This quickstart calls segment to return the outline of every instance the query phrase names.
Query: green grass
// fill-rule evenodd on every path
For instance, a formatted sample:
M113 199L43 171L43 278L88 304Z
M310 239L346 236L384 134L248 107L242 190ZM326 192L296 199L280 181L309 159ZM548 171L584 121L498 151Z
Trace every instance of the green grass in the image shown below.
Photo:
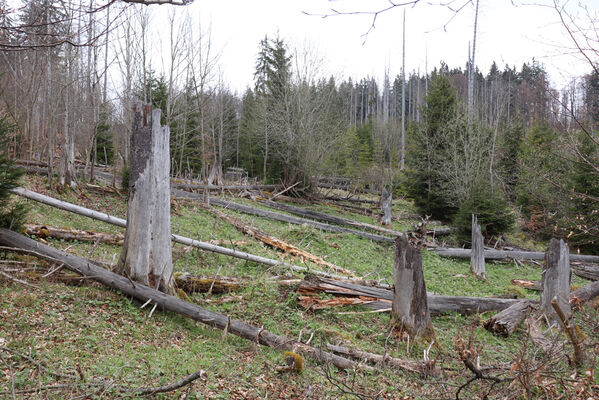
M109 380L126 387L155 386L172 382L198 369L206 370L206 378L196 381L188 398L232 399L251 398L301 398L309 387L315 398L356 398L342 392L324 376L324 366L308 359L304 374L277 374L274 367L282 362L282 351L254 344L232 335L222 336L222 332L174 314L156 310L150 319L148 308L141 309L139 303L89 281L82 286L68 285L55 279L41 279L43 264L33 259L10 256L11 260L28 262L30 270L15 274L43 288L38 290L6 280L0 280L0 344L29 355L57 373L82 374L86 380ZM239 293L208 296L196 293L191 300L202 306L291 338L311 337L313 346L323 347L328 343L339 343L376 353L419 360L429 343L408 343L388 334L389 315L384 313L362 313L365 308L351 307L310 312L299 307L293 288L279 287L269 278L282 272L258 264L175 245L173 250L176 270L201 275L219 274L241 277L247 283ZM492 336L480 324L492 314L465 316L450 313L432 318L441 349L433 348L429 356L446 369L442 377L424 378L387 368L370 373L358 373L355 380L351 372L333 371L333 378L354 386L351 391L373 395L379 393L380 398L453 398L456 388L470 376L454 353L455 340L470 338L480 345L481 365L504 364L517 358L527 340L523 328L507 339ZM376 243L347 234L324 232L308 227L275 222L226 210L228 214L241 219L274 236L369 278L392 283L393 245ZM469 271L469 261L442 258L426 250L423 254L424 275L428 291L445 295L494 296L518 295L537 299L539 293L511 286L511 279L540 279L541 268L533 264L487 263L488 282L478 280ZM238 250L277 259L284 255L239 232L233 227L191 203L183 203L173 210L172 232L200 240L220 239L245 242ZM80 382L58 379L13 354L1 352L2 357L14 366L15 390L70 382L69 389L22 395L18 398L42 398L59 399L88 394L90 398L114 398L122 394L112 388L102 397L101 392ZM29 201L31 209L28 222L117 233L122 229ZM52 196L125 218L126 208L124 197L70 192L61 195L51 192ZM49 240L49 244L75 254L108 262L118 259L121 247ZM577 317L588 336L597 342L598 312L591 307ZM371 223L376 223L372 218L314 205L317 210ZM481 398L489 384L475 382L461 398ZM0 392L7 392L11 386L6 366L0 362ZM394 213L412 212L410 204L400 200L394 206ZM402 231L418 221L405 220L393 228ZM44 188L43 180L36 178L27 183L34 189ZM183 391L154 396L165 399L179 398ZM560 362L555 367L567 377L572 372ZM500 399L506 386L499 386L493 393ZM584 280L574 277L573 285L586 284ZM526 357L539 357L531 350ZM301 261L284 257L301 266ZM338 314L353 310L358 314Z

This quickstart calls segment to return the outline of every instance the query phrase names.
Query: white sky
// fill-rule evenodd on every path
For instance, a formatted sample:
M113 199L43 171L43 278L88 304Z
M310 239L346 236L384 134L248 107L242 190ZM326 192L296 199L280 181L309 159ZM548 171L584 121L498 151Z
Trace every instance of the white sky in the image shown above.
M204 27L211 26L213 44L222 51L220 62L224 77L232 89L241 92L253 83L253 73L259 42L267 34L272 38L278 33L292 49L308 42L324 59L323 74L344 78L350 77L359 79L368 75L381 79L387 66L393 78L401 69L402 23L403 9L399 7L380 15L377 20L376 28L371 31L365 43L362 35L369 29L373 16L365 15L350 15L325 18L305 15L303 11L315 14L330 13L331 8L343 11L377 10L390 4L385 0L196 0L188 8L192 16L201 20ZM530 62L533 57L545 65L553 81L560 86L566 83L572 75L579 76L590 71L588 64L571 56L559 55L567 52L563 46L570 44L558 22L557 13L552 8L521 4L521 0L480 0L479 23L476 57L476 64L485 74L494 59L502 69L505 63L520 68L523 62ZM463 4L464 0L423 0L414 7L406 7L406 70L424 73L427 55L429 71L443 60L451 67L465 67L468 55L468 44L473 39L474 2L467 5L447 26L446 32L441 29L453 14L447 7L439 6L439 2L452 3L454 7ZM597 11L595 0L582 1ZM158 19L163 10L156 10Z

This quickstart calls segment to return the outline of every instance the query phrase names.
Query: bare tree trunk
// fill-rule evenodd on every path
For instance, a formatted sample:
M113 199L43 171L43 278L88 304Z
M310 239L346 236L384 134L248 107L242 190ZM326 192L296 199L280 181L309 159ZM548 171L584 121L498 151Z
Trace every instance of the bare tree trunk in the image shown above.
M477 222L477 217L472 213L472 248L470 262L470 266L471 272L479 278L483 280L487 280L485 268L484 246L484 242L483 237L481 231L481 226Z
M410 245L405 235L402 237L398 237L395 242L394 281L394 288L391 323L396 328L406 332L411 337L421 337L430 340L435 340L435 334L428 307L426 288L423 275L421 252Z
M155 287L166 293L174 292L172 276L172 254L170 242L170 202L169 179L168 128L160 128L160 110L151 111L151 105L137 104L135 110L131 146L127 228L123 248L117 268L132 280ZM167 169L157 174L157 168ZM166 137L166 152L164 146L164 137Z
M542 288L540 310L548 316L555 320L557 316L551 302L554 297L556 297L561 310L568 316L571 310L569 302L570 284L571 275L569 261L569 250L567 244L562 240L552 238L549 244L545 257L545 264L543 267L541 287Z
M381 217L381 224L390 227L392 224L392 197L385 187L383 187L381 197L381 210L382 214Z

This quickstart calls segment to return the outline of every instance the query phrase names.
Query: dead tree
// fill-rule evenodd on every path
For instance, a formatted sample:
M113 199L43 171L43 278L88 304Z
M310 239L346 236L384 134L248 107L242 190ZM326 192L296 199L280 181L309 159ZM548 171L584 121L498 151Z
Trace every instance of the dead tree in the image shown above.
M420 337L431 340L435 340L435 333L431 320L427 300L427 295L422 268L422 259L420 250L413 247L408 241L406 235L397 238L395 242L394 277L394 290L392 306L391 322L395 329L406 332L411 338Z
M470 266L471 272L479 278L483 280L487 280L485 268L484 241L481 231L481 227L477 221L477 217L472 213L472 248L470 262Z
M170 175L169 128L160 126L160 109L152 111L150 105L136 104L130 148L130 171L126 233L123 248L118 265L118 270L133 280L158 289L166 293L174 292L171 238L170 227Z
M545 262L542 273L540 311L555 320L556 316L554 309L551 303L552 299L556 297L560 308L566 316L569 316L571 311L569 302L570 284L571 275L569 261L569 250L567 244L562 240L552 238L549 244L545 257Z
M391 226L392 220L392 197L385 187L383 187L381 197L381 224L385 226Z

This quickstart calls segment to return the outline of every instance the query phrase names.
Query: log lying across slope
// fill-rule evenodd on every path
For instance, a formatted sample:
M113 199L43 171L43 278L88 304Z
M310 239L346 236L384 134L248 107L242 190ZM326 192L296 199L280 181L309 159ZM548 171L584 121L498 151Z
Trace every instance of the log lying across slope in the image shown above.
M322 308L338 305L362 304L376 310L390 309L394 293L390 290L330 279L315 277L302 282L298 288L299 300L305 307ZM448 312L455 312L467 314L490 311L500 311L520 302L520 300L514 299L490 298L462 296L448 296L429 293L427 297L428 306L431 314L438 314ZM325 298L323 303L319 296L314 296L319 293L326 293L341 298L337 301L331 301ZM353 300L343 300L349 298Z
M509 250L486 250L484 252L485 259L492 259L496 260L507 259L530 260L544 260L545 256L544 252L523 251ZM437 248L433 250L438 255L446 257L463 258L470 258L471 254L471 249L453 248ZM570 260L575 261L591 263L599 263L599 256L574 254L570 254Z
M123 245L124 235L106 233L104 232L96 232L64 228L60 228L47 225L31 224L25 224L25 233L29 235L36 236L43 238L49 237L57 239L68 240L73 240L87 242L96 242L115 245Z
M194 190L205 190L205 189L213 191L223 190L224 191L232 191L255 190L275 190L281 187L278 185L214 185L196 184L192 183L172 182L171 185L172 188Z
M210 203L217 206L237 211L244 213L274 220L293 224L306 225L326 231L338 233L349 233L375 241L392 243L394 240L393 238L333 225L319 222L308 219L291 216L279 213L256 208L241 204L236 203L218 198L211 198ZM202 200L202 195L177 190L173 190L173 195L192 200Z
M290 269L296 271L309 271L316 275L332 277L343 279L341 277L320 271L310 269L306 267L294 265L276 260L247 253L234 249L227 248L196 240L177 235L172 235L172 240L177 243L245 260L275 267L281 267ZM36 201L61 209L121 227L126 227L127 222L123 219L100 212L66 202L22 188L17 188L10 190L14 193L26 198Z
M161 308L180 314L206 324L264 345L283 350L293 350L326 363L330 363L342 369L358 367L358 363L353 361L307 345L289 338L274 334L219 313L208 310L170 295L163 293L102 268L80 257L68 254L54 248L42 244L11 231L4 229L0 229L0 244L29 251L40 258L53 262L64 263L65 267L77 273L95 280L135 298L144 303L149 300Z

